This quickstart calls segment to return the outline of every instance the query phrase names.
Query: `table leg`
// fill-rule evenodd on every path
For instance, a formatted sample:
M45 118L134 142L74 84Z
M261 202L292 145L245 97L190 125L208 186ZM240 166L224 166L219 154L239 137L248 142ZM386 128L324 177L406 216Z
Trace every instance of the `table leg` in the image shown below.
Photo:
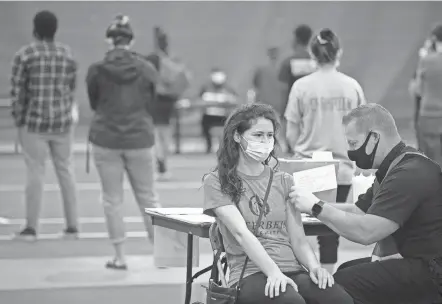
M193 257L193 236L192 234L188 234L187 243L187 261L186 282L186 289L185 300L185 304L190 304L192 291L192 277Z

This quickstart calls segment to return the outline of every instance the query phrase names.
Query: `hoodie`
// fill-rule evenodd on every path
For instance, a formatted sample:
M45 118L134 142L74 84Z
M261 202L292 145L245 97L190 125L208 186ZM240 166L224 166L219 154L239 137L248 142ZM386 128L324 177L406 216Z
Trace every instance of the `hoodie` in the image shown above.
M107 53L102 61L92 64L88 71L86 79L87 88L91 109L95 112L90 129L89 139L93 144L110 149L136 149L149 148L154 145L154 135L153 114L157 73L154 67L140 56L128 50L122 49L113 49Z

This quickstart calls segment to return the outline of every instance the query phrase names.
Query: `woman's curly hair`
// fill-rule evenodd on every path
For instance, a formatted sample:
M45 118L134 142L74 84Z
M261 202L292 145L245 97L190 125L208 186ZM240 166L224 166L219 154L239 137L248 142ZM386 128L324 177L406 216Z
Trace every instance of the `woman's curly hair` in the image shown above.
M274 127L275 135L280 128L280 122L278 116L273 108L267 104L249 104L238 107L227 119L224 127L222 140L219 148L217 152L217 165L214 171L217 171L222 193L230 197L235 204L238 204L244 191L243 185L242 181L237 172L237 168L240 155L240 144L234 140L234 135L236 131L240 136L255 124L258 118L265 118L271 121ZM264 162L267 166L272 158L276 160L276 168L278 161L275 155L275 150L272 150L269 156ZM278 146L277 138L274 134L275 146Z

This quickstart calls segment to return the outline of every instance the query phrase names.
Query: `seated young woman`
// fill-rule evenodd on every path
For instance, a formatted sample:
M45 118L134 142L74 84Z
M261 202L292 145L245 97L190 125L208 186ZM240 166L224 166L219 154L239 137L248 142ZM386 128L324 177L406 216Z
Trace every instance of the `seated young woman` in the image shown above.
M279 118L271 106L260 104L249 104L238 107L227 119L223 132L223 139L217 154L217 168L204 177L204 212L216 217L225 247L230 272L228 286L237 286L246 257L250 257L241 283L237 304L267 304L293 304L308 303L315 304L330 303L349 304L354 302L341 286L334 283L333 276L322 268L306 238L302 222L301 215L289 201L289 194L293 181L292 175L268 167L269 160L276 160L274 148L277 143L275 134L279 128ZM271 169L273 171L273 179L267 201L263 201L269 181ZM264 212L256 236L254 231L260 212Z

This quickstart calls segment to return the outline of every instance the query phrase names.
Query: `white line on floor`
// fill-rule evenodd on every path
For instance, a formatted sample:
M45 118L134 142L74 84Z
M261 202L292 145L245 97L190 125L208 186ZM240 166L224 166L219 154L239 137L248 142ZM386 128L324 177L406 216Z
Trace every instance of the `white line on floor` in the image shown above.
M156 182L156 188L160 190L171 190L194 189L200 189L202 186L202 182L172 182ZM93 191L101 189L100 183L95 182L83 183L76 183L77 191ZM18 184L12 184L10 185L0 185L0 192L16 192L24 190L24 185ZM56 192L60 191L58 184L44 184L44 192ZM124 190L131 190L130 184L124 183Z
M105 222L105 218L103 217L82 217L78 219L78 220L80 224L104 224ZM40 225L64 225L65 223L65 219L63 218L41 218L39 222ZM9 218L11 219L3 218L8 222L3 225L24 225L26 221L25 219L15 219ZM143 221L141 217L124 217L124 222L127 223L143 223Z
M86 233L80 233L79 235L79 239L107 239L108 237L108 233L106 232L90 232ZM56 234L39 234L38 236L38 240L49 240L62 239L63 235L59 233L54 233ZM144 231L131 231L126 233L126 237L129 238L147 238L147 233ZM12 241L14 236L12 235L0 235L0 241Z

